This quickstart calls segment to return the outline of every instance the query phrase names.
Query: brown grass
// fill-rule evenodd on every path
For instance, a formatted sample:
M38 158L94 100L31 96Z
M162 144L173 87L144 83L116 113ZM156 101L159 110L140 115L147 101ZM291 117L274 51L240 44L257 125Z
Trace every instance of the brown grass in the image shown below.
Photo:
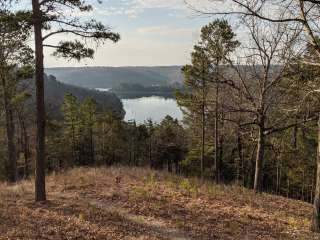
M265 194L256 194L251 191L235 186L220 186L209 183L202 184L196 179L185 179L172 175L139 168L125 168L80 168L71 170L64 173L50 175L47 180L48 201L44 203L33 203L33 181L23 181L16 185L0 184L0 239L149 239L174 239L178 240L193 239L296 239L320 239L319 235L314 234L309 231L311 205L301 202Z

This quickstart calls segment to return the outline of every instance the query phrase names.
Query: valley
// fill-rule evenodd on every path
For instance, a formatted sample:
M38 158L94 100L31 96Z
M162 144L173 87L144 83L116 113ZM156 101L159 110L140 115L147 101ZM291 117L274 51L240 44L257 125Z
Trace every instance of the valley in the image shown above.
M122 100L123 108L125 115L125 120L134 120L139 123L143 123L149 119L159 123L167 114L182 121L182 113L177 104L175 98L175 92L178 90L183 91L183 77L180 66L169 66L167 67L106 67L52 68L46 69L46 73L54 76L56 80L64 84L72 85L80 88L97 90L103 94L100 95L109 95L114 94Z

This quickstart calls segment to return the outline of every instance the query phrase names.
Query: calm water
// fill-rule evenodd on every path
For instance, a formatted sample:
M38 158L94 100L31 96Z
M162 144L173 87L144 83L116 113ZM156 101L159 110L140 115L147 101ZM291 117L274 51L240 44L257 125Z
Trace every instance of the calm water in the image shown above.
M164 99L166 98L151 96L153 97L145 97L134 99L122 99L123 105L126 112L125 120L134 120L138 123L142 123L147 120L151 118L155 122L160 122L166 115L170 115L170 116L179 120L182 120L182 113L177 104L176 100L172 99Z

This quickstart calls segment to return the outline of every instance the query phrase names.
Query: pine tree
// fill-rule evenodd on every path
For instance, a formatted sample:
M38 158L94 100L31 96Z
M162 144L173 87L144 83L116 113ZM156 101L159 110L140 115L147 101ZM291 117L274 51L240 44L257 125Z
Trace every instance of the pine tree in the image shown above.
M109 28L94 19L87 21L82 21L77 17L67 16L60 13L70 7L73 11L88 12L92 11L92 6L84 1L78 0L32 0L32 22L34 30L35 50L35 60L36 64L35 71L37 116L36 120L37 124L37 141L35 177L35 201L46 201L45 178L45 115L44 92L44 59L43 48L47 47L55 49L54 55L58 57L80 60L87 57L92 58L94 54L94 50L85 44L90 40L100 43L110 40L116 43L119 39L119 34L111 32ZM55 45L44 43L51 37L58 34L71 34L85 41L80 41L76 39L73 41L62 41ZM57 28L52 26L59 26Z
M26 73L31 73L27 71L23 74L23 71L19 68L32 63L32 49L26 44L30 33L30 29L26 21L20 19L25 19L25 16L29 16L24 12L12 13L6 10L0 10L0 33L1 31L0 40L0 76L2 91L2 97L5 114L7 145L8 157L6 163L7 180L11 182L16 182L17 166L17 149L15 141L15 132L14 99L18 93L17 92L18 83L21 79L21 77L26 77Z

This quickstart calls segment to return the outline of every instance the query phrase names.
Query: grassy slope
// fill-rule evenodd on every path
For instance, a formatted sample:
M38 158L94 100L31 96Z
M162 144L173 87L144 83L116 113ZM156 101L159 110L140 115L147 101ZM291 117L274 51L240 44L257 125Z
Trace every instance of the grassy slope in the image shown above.
M311 210L311 206L305 203L274 196L263 194L256 195L250 191L237 187L216 186L211 184L200 185L197 180L184 179L171 175L143 169L112 168L108 169L87 169L81 168L72 170L63 174L51 175L48 179L48 202L39 204L33 203L33 186L31 181L24 181L15 186L0 185L0 239L128 239L173 239L177 240L194 239L320 239L320 235L311 234L308 229Z

